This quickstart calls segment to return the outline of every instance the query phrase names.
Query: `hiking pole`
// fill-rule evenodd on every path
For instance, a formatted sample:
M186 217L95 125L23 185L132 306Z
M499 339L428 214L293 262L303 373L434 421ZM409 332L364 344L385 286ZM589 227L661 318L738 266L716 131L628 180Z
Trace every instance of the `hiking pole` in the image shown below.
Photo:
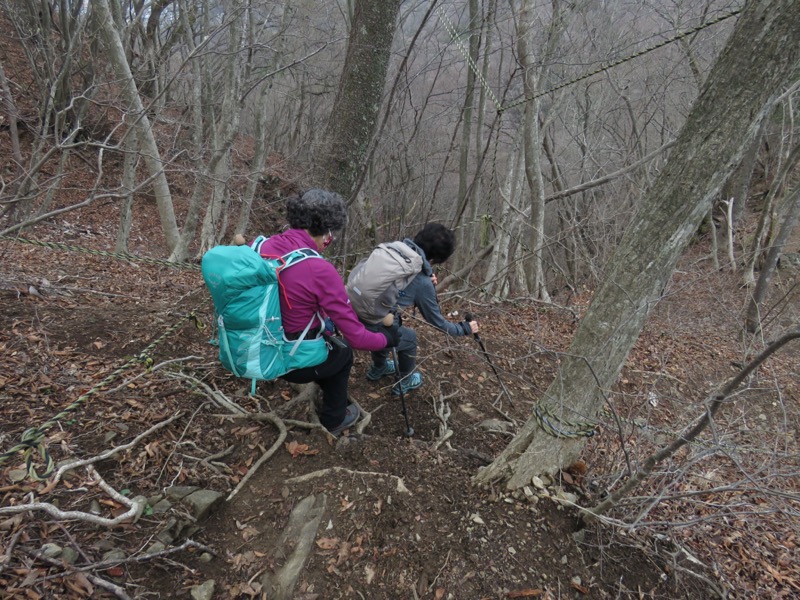
M508 390L499 375L499 374L492 361L479 334L477 333L473 333L473 337L477 342L481 350L493 372L501 388L501 391L507 395L509 402L513 407L513 400ZM473 315L467 311L464 316L466 322L469 323L473 321Z
M410 437L414 435L414 429L410 426L402 385L399 365L398 354L396 346L392 346L392 350L395 369L395 376L396 384L398 387L401 401L402 411L405 420L406 428L404 434L406 437Z

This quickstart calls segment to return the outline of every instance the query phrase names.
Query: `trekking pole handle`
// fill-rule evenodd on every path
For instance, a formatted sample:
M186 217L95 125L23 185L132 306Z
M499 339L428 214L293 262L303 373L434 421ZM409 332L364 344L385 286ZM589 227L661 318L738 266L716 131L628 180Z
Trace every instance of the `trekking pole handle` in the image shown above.
M472 314L470 312L466 312L468 313L465 313L464 318L467 323L471 323L474 319ZM473 335L475 339L480 341L480 337L478 333L473 333Z

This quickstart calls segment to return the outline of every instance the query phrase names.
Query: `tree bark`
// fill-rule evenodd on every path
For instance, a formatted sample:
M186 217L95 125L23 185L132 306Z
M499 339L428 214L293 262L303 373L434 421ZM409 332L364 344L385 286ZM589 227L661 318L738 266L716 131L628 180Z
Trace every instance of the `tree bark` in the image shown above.
M341 194L352 201L351 195L362 171L365 167L364 161L381 106L397 15L402 0L386 0L379 2L368 0L355 0L352 25L340 84L332 110L320 160L319 184Z
M153 180L153 188L167 248L171 253L179 241L179 233L170 191L161 158L149 120L145 111L135 83L118 33L115 27L107 0L98 0L92 3L92 7L96 14L97 24L104 38L108 52L108 57L117 76L129 110L129 116L133 119L145 163Z
M768 288L777 267L777 262L786 243L800 216L800 185L791 192L785 202L786 210L778 233L770 246L761 269L758 280L748 303L745 325L748 332L757 333L761 326L761 305L767 296Z
M481 485L504 479L511 490L528 484L534 474L552 473L576 460L584 444L583 430L571 426L571 422L593 418L602 408L607 390L611 389L651 310L682 253L727 177L739 162L784 85L800 73L800 45L795 34L800 28L800 3L793 0L768 0L747 3L722 54L718 58L677 140L672 155L643 200L606 271L605 280L597 292L553 381L532 417L493 463L476 475L475 482ZM541 414L553 415L564 435L547 434L543 428Z
M119 253L126 253L129 249L129 240L132 221L136 172L136 167L138 163L138 154L136 153L138 142L135 131L131 131L124 141L123 148L124 157L123 162L122 188L124 192L124 197L121 204L120 215L120 221L114 250Z

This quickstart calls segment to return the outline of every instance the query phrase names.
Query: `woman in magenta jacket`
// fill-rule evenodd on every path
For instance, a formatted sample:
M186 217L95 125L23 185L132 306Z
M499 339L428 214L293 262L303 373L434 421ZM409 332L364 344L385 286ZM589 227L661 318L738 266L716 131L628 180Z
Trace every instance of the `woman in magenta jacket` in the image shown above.
M280 280L283 292L280 298L282 319L287 339L297 339L317 313L332 320L347 342L328 336L328 358L319 365L293 370L281 377L285 380L294 383L316 382L322 388L323 400L319 418L322 425L335 435L355 424L360 415L357 406L348 403L348 381L353 361L353 349L375 351L396 345L399 335L396 329L383 329L377 332L367 330L357 317L350 305L342 279L333 265L325 259L307 259L280 273ZM347 223L346 205L339 194L313 188L300 196L290 198L287 203L287 218L290 229L269 238L259 247L261 256L270 257L281 256L299 248L309 248L322 252ZM305 337L325 335L324 328L310 331Z

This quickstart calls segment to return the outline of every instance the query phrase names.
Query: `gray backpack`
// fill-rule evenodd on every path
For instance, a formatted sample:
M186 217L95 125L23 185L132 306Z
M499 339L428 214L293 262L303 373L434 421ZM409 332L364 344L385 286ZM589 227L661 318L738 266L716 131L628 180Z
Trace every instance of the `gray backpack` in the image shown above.
M359 262L349 274L346 287L350 301L356 313L363 322L369 324L378 324L396 304L398 295L422 269L422 257L406 244L400 241L379 244L368 257Z

